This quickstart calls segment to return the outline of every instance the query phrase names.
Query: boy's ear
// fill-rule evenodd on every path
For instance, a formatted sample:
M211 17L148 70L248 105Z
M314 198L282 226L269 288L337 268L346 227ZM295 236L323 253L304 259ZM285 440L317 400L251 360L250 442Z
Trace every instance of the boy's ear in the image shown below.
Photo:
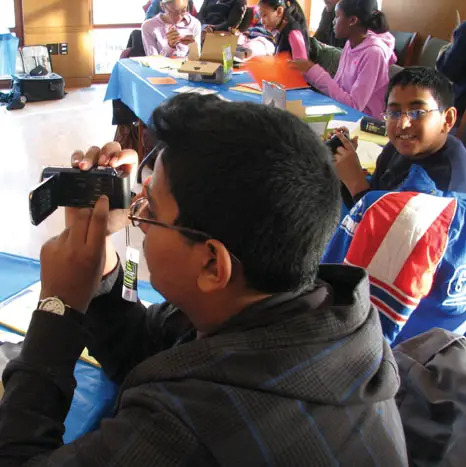
M278 15L282 16L283 15L284 15L285 8L282 6L278 6L277 10L276 10Z
M200 290L205 293L209 293L219 291L225 289L230 281L232 273L232 262L230 254L224 245L220 242L216 240L209 240L200 247L202 248L201 255L202 266L197 279L197 283Z
M447 109L446 109L444 113L445 117L445 131L448 132L453 128L456 122L457 118L457 110L455 107L451 107Z

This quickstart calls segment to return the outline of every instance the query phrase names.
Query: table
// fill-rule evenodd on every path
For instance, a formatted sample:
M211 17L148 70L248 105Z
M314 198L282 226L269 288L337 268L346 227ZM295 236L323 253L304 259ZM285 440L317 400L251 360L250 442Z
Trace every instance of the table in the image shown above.
M118 387L106 377L102 370L80 360L76 365L74 373L77 383L71 407L65 422L65 433L63 438L65 443L69 443L78 437L98 427L100 420L111 413L114 401L118 391ZM40 266L39 261L28 258L12 255L0 252L0 303L36 282L40 279ZM146 281L139 281L138 288L141 299L153 303L160 303L163 299Z
M155 86L149 82L147 78L168 76L166 74L144 66L130 59L123 59L118 61L113 70L108 85L105 100L119 99L131 109L140 120L147 124L154 109L165 100L175 95L173 91L182 86L199 86L217 90L219 94L230 100L262 103L262 96L257 94L245 93L238 91L230 90L230 88L239 84L253 81L249 73L234 74L232 80L224 84L197 83L177 78L177 84ZM346 111L345 115L338 116L338 120L357 121L365 115L352 108L338 102L326 96L309 89L288 91L287 100L302 100L304 106L319 105L336 105Z

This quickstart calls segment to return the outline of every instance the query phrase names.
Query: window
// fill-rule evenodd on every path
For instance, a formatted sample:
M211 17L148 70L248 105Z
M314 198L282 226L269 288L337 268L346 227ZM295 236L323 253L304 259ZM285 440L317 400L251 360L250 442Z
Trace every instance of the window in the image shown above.
M15 0L0 0L0 30L11 29L15 28L16 24L15 11Z
M144 20L145 15L143 7L148 0L93 0L93 11L92 15L93 21L94 70L94 74L99 75L111 73L113 67L118 60L122 52L126 47L131 31L138 28Z

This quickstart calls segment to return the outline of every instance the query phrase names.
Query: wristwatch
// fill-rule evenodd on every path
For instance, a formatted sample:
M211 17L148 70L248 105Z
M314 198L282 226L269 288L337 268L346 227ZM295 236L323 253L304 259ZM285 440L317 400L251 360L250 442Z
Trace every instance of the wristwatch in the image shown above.
M40 300L38 306L38 310L44 311L63 316L67 310L71 310L71 307L67 305L59 298L55 296L56 297L50 297Z

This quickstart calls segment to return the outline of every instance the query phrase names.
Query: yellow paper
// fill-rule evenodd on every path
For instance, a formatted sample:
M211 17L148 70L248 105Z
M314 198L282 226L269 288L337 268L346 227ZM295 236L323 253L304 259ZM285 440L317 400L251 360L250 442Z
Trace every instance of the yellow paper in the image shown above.
M361 141L365 141L374 143L379 145L380 146L385 146L389 141L388 137L374 134L363 131L358 128L351 132L351 137L353 138L357 136L358 136Z
M258 91L248 87L240 86L242 85L236 85L238 86L230 87L229 90L243 92L262 95L261 94L263 93L260 91Z

